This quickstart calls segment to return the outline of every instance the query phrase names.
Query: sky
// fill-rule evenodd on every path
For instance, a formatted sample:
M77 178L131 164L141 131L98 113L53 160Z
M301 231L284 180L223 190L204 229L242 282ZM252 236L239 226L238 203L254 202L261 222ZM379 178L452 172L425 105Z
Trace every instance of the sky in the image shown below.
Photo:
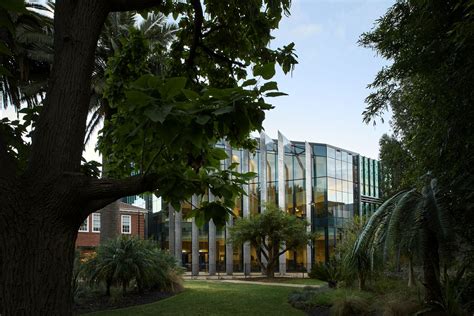
M376 126L366 124L362 122L362 113L365 107L364 99L370 92L366 87L374 78L376 73L388 62L377 56L374 51L361 47L356 43L361 33L371 30L376 20L395 2L383 0L292 0L291 15L281 21L280 28L273 33L276 39L270 44L272 48L280 47L294 41L299 63L291 74L284 75L280 70L273 80L278 81L279 90L289 94L287 96L269 99L275 108L268 112L264 124L265 131L271 138L277 138L279 129L289 140L305 141L329 144L349 150L371 158L378 158L378 141L382 134L389 132L389 117L384 118L386 123L377 122ZM85 159L100 161L100 156L94 151L95 143L87 144L85 151ZM0 109L0 117L7 116L11 118L15 116L13 111Z
M292 0L291 16L282 20L279 29L273 34L276 38L270 47L275 48L294 41L299 63L291 74L285 75L279 71L275 79L281 91L290 94L285 97L274 98L271 103L276 107L267 113L264 123L265 132L272 138L277 138L278 129L290 140L306 141L331 144L373 158L378 158L378 142L382 134L389 132L388 115L385 119L385 125L378 121L375 127L362 122L362 113L365 107L364 99L370 92L366 87L374 78L377 72L388 62L377 56L373 50L361 47L356 43L361 33L371 30L377 18L384 14L395 1L375 0Z

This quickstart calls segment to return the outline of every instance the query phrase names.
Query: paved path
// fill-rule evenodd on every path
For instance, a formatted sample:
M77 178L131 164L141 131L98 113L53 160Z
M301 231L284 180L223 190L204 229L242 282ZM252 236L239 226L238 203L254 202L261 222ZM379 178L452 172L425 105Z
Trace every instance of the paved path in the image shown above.
M281 283L266 282L252 281L232 280L207 280L205 281L214 282L232 283L235 284L252 284L259 285L274 286L287 287L302 288L306 287L319 288L324 288L328 285L322 284L324 285L311 285L301 284Z

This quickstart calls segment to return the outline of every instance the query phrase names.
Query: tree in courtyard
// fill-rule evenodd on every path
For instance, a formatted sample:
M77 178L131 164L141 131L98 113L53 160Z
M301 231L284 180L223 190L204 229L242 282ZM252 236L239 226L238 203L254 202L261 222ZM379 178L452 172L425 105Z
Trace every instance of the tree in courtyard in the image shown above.
M296 62L292 44L276 49L270 49L271 31L277 27L283 15L288 13L290 0L229 2L213 0L200 1L142 0L133 1L115 0L64 0L56 2L54 21L54 57L43 102L28 113L23 124L2 120L0 126L0 282L0 310L2 315L32 314L67 315L72 314L71 283L75 241L79 226L89 214L122 197L149 191L159 195L179 209L180 201L209 190L219 199L199 214L208 219L213 218L217 224L223 224L235 197L243 192L240 186L252 175L240 175L232 169L220 170L220 160L226 158L225 153L213 145L222 139L234 146L251 149L256 145L248 136L251 130L261 130L265 112L272 107L264 98L281 95L275 83L267 81L274 75L276 63L287 73ZM139 11L145 15L150 10L179 18L180 28L170 54L171 77L164 78L147 71L137 79L116 75L116 83L123 87L123 98L117 98L116 109L103 133L100 148L109 161L112 170L107 178L99 179L89 163L81 163L91 94L91 81L97 43L105 20L110 12ZM21 1L1 1L2 10L24 12L24 6ZM1 32L12 35L16 31L0 18Z
M263 212L259 214L253 215L249 218L241 218L237 219L234 225L230 230L230 242L240 246L249 241L256 250L257 254L256 258L266 276L272 278L277 267L279 258L283 254L290 250L295 250L305 246L313 240L313 234L307 232L308 223L304 220L284 212L275 206L268 204ZM264 262L261 257L265 258Z

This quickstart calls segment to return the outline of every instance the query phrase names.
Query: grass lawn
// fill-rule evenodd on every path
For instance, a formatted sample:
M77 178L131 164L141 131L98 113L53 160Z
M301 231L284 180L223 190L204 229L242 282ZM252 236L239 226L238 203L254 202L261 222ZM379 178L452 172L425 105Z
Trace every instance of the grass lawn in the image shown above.
M154 303L112 311L100 312L89 314L87 315L109 315L113 316L128 315L138 316L143 315L262 315L266 314L273 315L304 315L303 312L293 308L287 303L289 293L295 290L293 288L246 284L241 284L219 283L219 281L186 281L184 292L173 297Z
M253 281L269 283L285 283L289 284L308 285L325 285L328 283L317 279L303 278L296 278L280 277L270 278L262 277L258 277L256 278L249 278L241 279L239 280L246 281Z

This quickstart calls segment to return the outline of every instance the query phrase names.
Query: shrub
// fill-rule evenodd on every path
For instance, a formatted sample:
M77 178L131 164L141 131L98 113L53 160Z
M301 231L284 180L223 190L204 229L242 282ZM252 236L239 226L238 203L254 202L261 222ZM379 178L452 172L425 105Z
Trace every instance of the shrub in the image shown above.
M90 283L105 283L106 289L106 295L110 295L110 290L112 285L117 285L121 286L124 295L132 280L134 281L139 292L143 292L146 289L174 292L182 290L182 270L176 264L175 259L159 249L153 241L122 236L100 246L95 257L92 257L86 264L85 273Z
M331 315L339 316L356 315L368 315L371 313L370 304L367 299L360 296L350 295L334 300L333 304L330 310Z
M319 262L313 265L311 270L308 276L311 278L319 279L328 283L329 287L334 288L336 287L338 282L342 280L342 276L341 265L334 258L327 263L323 263Z
M288 299L289 304L298 309L305 309L307 308L309 304L308 303L316 293L321 290L310 287L306 287L301 291L295 291L290 293Z

